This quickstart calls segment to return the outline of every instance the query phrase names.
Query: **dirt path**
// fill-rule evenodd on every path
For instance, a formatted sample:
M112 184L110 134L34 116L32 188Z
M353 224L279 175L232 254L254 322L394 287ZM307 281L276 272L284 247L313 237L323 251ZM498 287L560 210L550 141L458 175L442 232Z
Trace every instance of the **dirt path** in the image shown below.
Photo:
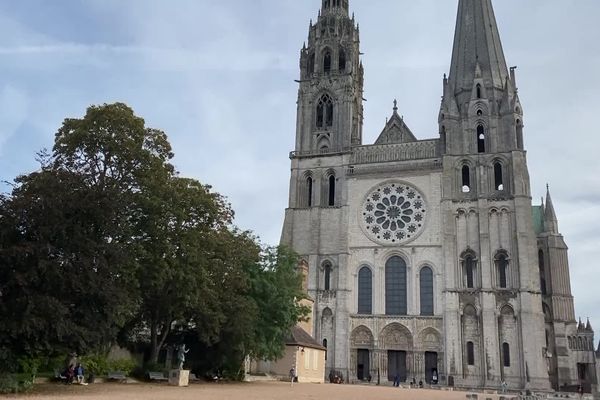
M48 399L121 400L252 400L402 400L423 399L427 400L448 399L465 399L465 393L419 389L414 390L383 387L353 385L309 384L295 384L293 388L287 383L271 382L224 384L195 384L185 388L170 387L166 385L142 384L100 384L85 386L66 386L58 384L38 385L30 395L5 398L32 399L41 400ZM493 399L497 396L488 396Z

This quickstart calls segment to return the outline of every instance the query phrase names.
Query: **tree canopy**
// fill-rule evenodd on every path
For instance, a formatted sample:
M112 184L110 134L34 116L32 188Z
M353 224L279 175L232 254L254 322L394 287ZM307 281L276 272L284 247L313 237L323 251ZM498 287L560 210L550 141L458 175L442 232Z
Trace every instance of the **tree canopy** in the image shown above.
M296 302L302 295L300 280L295 268L297 257L287 250L264 248L250 232L240 230L233 225L234 212L225 198L197 180L179 177L171 163L172 149L164 132L150 128L124 103L90 107L82 119L66 119L56 134L52 153L39 153L40 170L15 178L11 194L0 195L0 365L10 365L16 357L105 351L120 338L146 343L149 361L156 361L162 348L183 334L196 340L220 365L241 363L246 354L268 359L281 355L285 334L306 312Z

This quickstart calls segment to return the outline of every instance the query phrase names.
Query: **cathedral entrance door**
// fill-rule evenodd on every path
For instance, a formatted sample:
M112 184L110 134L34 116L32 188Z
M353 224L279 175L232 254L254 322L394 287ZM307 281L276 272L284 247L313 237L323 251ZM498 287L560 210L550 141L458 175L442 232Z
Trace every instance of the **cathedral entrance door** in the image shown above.
M368 379L370 368L370 354L369 350L365 349L357 349L357 379L361 381Z
M438 375L438 353L434 352L425 352L425 379L426 383L430 384L432 383L437 384L439 378Z
M406 357L406 351L393 351L389 350L388 353L388 380L393 382L397 375L400 379L400 382L406 382L407 378Z

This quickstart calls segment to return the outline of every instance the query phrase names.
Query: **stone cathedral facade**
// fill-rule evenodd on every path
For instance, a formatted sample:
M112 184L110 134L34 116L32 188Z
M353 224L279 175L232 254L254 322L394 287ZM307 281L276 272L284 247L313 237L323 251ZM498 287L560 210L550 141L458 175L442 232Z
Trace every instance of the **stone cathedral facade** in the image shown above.
M348 381L377 380L423 381L472 387L498 387L504 379L511 388L549 389L557 386L596 383L596 359L592 326L576 322L570 284L567 247L560 233L550 193L542 206L533 206L524 143L524 111L518 96L515 69L508 69L490 0L460 0L450 72L443 80L443 97L438 118L439 132L434 139L418 140L398 112L397 105L375 144L363 145L363 78L358 25L349 12L349 0L324 0L317 21L310 24L308 41L301 50L295 150L292 155L289 207L286 211L281 241L299 253L308 269L308 292L315 302L313 336L327 348L327 371L341 372Z

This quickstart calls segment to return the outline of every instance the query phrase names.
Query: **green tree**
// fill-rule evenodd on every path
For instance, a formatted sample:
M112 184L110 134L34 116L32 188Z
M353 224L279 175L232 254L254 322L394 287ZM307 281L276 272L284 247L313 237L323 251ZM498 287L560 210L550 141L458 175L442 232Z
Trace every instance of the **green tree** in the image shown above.
M302 290L301 277L297 270L298 255L283 247L264 249L258 254L255 239L247 233L231 234L230 240L220 240L222 254L236 253L221 259L228 260L227 274L222 274L218 285L224 289L219 292L217 313L208 315L203 309L201 315L193 318L192 323L201 342L205 345L204 350L199 356L198 364L208 369L223 368L236 376L243 363L244 357L249 356L260 359L274 360L282 356L285 346L285 341L292 327L308 315L309 309L300 305L298 301L306 296Z
M159 354L175 324L186 324L194 310L201 309L211 312L217 305L215 301L219 287L214 285L217 266L213 252L214 245L223 236L220 232L228 232L234 213L221 195L211 192L209 187L201 184L195 180L173 177L166 185L151 192L144 193L141 208L143 216L138 227L141 247L140 260L141 267L138 272L138 279L140 287L140 307L139 322L150 331L150 362L156 362Z
M253 327L252 341L247 344L247 354L260 359L274 360L282 356L284 348L284 343L292 327L307 316L310 310L304 306L300 305L300 300L307 298L302 289L302 277L297 269L299 258L297 254L285 247L266 248L259 263L250 270L251 282L250 296L254 301L259 312Z
M182 334L192 337L209 350L207 365L226 365L239 369L246 355L272 360L282 354L285 338L292 326L308 312L296 302L303 297L300 279L296 270L297 256L283 248L261 250L257 238L233 225L233 211L225 198L196 180L178 177L169 161L173 156L166 134L158 130L151 129L123 103L90 107L82 119L66 119L57 133L52 153L40 155L40 171L16 178L11 195L0 196L0 368L24 356L51 355L75 350L88 353L105 351L119 337L148 338L150 361L155 362L165 343L175 343Z
M41 154L41 171L16 178L13 192L0 200L0 312L0 357L44 354L74 350L98 349L108 346L138 306L136 296L139 242L135 236L138 221L142 218L138 198L150 188L159 186L173 174L173 167L169 164L171 149L164 133L145 127L143 119L136 117L131 109L122 103L89 108L83 119L66 119L56 135L52 154Z

